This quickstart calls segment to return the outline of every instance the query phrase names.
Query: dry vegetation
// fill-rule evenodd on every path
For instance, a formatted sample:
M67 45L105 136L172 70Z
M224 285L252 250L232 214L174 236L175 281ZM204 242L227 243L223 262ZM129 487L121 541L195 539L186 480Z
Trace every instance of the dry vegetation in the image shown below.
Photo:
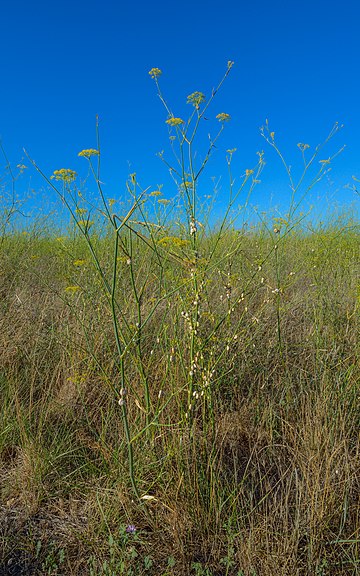
M80 152L97 186L98 204L83 195L74 170L61 169L45 180L72 215L72 229L62 237L38 227L22 232L11 225L17 207L13 172L11 200L0 221L0 486L0 575L107 576L319 576L354 575L360 572L359 315L360 299L359 224L349 217L312 229L298 212L306 193L328 173L332 157L321 161L320 146L309 154L308 144L299 144L304 170L296 183L266 122L262 135L284 163L292 195L285 218L265 218L255 228L236 226L236 205L249 197L265 165L261 152L256 167L245 171L236 190L232 172L233 150L228 150L229 198L222 222L212 227L198 203L198 180L230 115L222 112L213 119L218 129L199 165L194 151L198 125L233 65L230 61L224 77L207 102L201 91L187 96L191 111L188 121L173 116L159 88L160 69L150 70L166 112L174 165L161 155L177 186L170 220L166 218L169 199L161 198L161 190L141 190L134 173L127 182L128 210L104 196L100 174L100 146ZM336 125L325 143L337 133Z
M139 502L129 481L128 448L119 400L121 378L108 300L98 286L98 277L81 238L48 239L27 235L7 237L2 244L1 315L1 510L2 574L207 574L211 575L356 574L358 563L359 535L359 288L358 234L349 227L333 228L306 235L294 232L283 240L279 235L227 233L218 250L228 255L202 279L196 341L192 342L193 303L189 268L163 253L161 288L156 258L140 239L133 246L133 258L139 281L147 277L141 307L145 318L159 297L158 306L141 331L140 358L136 337L137 304L130 289L130 264L119 261L117 299L121 304L130 343L124 360L127 416L132 441L135 479L139 495L151 497ZM111 269L109 240L97 240L103 270ZM188 410L189 369L192 343L197 349L192 378L192 409ZM144 377L149 385L151 416L147 429ZM202 253L211 250L212 238L207 238ZM126 533L126 526L135 525L136 533ZM164 290L168 296L163 300L156 290ZM275 291L280 270L281 290ZM80 290L66 291L67 286L78 286Z

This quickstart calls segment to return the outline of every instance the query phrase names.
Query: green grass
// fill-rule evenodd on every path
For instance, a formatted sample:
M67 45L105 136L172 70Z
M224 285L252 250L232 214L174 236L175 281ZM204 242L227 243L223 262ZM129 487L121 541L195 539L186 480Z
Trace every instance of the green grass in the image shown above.
M206 106L197 92L189 101L194 108L186 122L168 122L178 148L172 172L179 190L175 203L158 204L159 191L141 190L134 173L126 185L131 204L126 208L105 198L101 187L99 146L83 153L97 187L99 204L84 197L73 171L57 171L47 181L71 213L72 229L63 235L36 226L23 232L11 226L16 204L10 202L2 217L0 255L1 284L0 317L0 486L0 574L78 575L245 576L356 574L360 570L359 500L360 484L359 405L359 224L349 216L312 229L299 211L303 197L326 173L328 161L310 176L320 147L307 161L303 147L304 172L296 184L267 125L262 133L286 166L292 194L288 213L282 218L263 217L255 227L238 226L237 200L251 193L264 166L262 154L255 169L246 171L236 192L231 170L233 150L228 153L230 199L222 220L216 227L197 197L198 180L223 129L226 114L220 115L220 128L201 164L196 167L194 145L197 128L217 89ZM158 72L152 72L162 101L169 113L158 83Z

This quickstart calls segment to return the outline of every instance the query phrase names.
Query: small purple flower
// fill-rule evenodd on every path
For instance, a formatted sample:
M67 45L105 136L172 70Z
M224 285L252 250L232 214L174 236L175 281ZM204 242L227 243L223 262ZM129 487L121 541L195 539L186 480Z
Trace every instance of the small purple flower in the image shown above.
M136 529L135 525L131 524L126 527L126 532L132 534L136 532Z

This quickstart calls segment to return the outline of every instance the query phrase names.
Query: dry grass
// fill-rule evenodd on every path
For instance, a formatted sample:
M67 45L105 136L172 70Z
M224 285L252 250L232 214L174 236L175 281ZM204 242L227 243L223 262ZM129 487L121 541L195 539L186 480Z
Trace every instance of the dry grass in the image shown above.
M1 384L1 574L128 574L245 576L357 574L359 566L359 468L359 290L358 233L345 226L342 230L329 228L306 236L298 232L280 242L277 257L271 252L272 238L261 234L225 236L219 252L232 253L203 277L192 407L188 409L190 342L186 312L192 315L193 297L188 266L167 257L162 270L166 295L141 332L141 357L134 338L125 355L125 376L128 389L127 410L134 454L134 472L139 492L151 497L140 504L134 496L129 478L127 444L118 399L121 380L109 305L80 239L69 244L67 253L56 240L17 236L7 237L1 256L0 378ZM141 304L146 318L160 287L159 270L140 241L134 248L138 283L148 277ZM129 288L129 267L121 261L117 289L126 334L136 333L136 302ZM152 411L151 427L145 430L144 372L149 383ZM112 263L105 239L99 248L105 271ZM82 286L74 295L64 290L69 284ZM134 534L124 531L131 523L137 528ZM82 257L87 263L76 267L73 262ZM212 239L203 240L204 255ZM281 292L275 291L280 270Z

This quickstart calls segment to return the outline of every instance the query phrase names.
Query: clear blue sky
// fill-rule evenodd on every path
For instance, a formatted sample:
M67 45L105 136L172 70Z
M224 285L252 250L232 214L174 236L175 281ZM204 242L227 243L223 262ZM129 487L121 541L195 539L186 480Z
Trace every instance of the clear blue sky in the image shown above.
M285 210L290 194L280 163L258 133L267 117L281 149L292 165L301 166L301 156L296 146L299 141L313 146L322 142L336 120L345 127L323 154L326 158L345 143L347 148L335 162L331 174L309 199L319 203L317 211L324 209L324 199L342 204L357 199L354 194L344 188L353 175L360 177L359 32L360 6L357 1L328 2L323 0L285 1L273 0L212 2L201 0L193 2L83 0L55 2L17 0L2 5L1 56L2 86L0 94L0 134L2 143L13 166L23 161L23 146L47 174L58 168L70 168L86 174L85 160L76 156L81 149L95 146L95 115L100 116L105 191L108 197L124 197L128 172L136 172L143 186L164 184L164 195L170 199L177 191L171 186L167 171L155 154L161 150L168 150L168 132L165 124L166 113L156 95L155 86L147 72L154 66L162 69L161 85L175 115L184 115L186 96L196 90L209 94L223 74L228 60L236 61L231 74L209 113L210 121L218 112L228 112L232 117L202 179L202 191L211 193L211 176L220 177L224 199L227 186L225 149L237 147L233 175L239 176L256 162L256 151L264 149L267 163L260 186L255 191L252 202L261 209L277 206ZM47 193L44 184L28 169L17 186L21 194L29 186ZM33 201L33 206L42 204L45 195L40 191ZM215 133L216 124L210 122L209 127ZM53 192L47 198L56 201ZM217 205L221 210L221 194ZM2 174L5 163L1 158Z

